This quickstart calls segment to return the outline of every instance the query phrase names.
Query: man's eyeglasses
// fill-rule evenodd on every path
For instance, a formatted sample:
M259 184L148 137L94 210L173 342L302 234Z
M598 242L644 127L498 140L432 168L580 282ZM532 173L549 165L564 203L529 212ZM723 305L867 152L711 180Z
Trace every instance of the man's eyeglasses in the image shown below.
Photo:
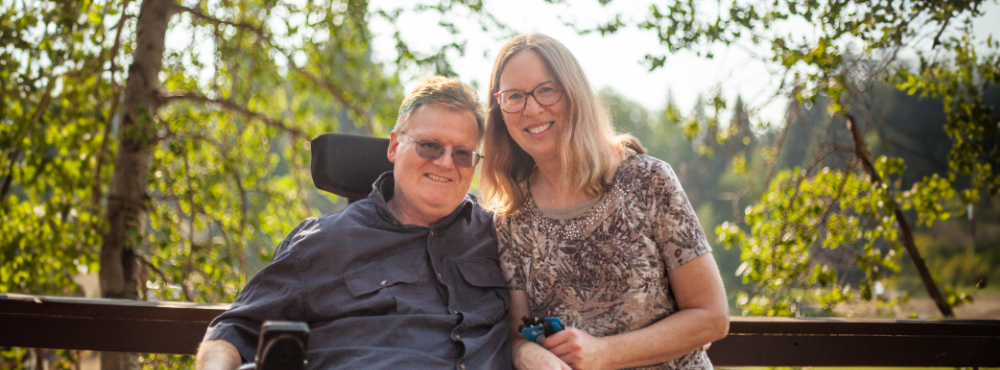
M537 103L542 106L550 106L557 103L560 99L562 95L562 90L557 83L551 81L547 81L535 87L531 92L526 92L518 90L511 90L501 91L494 94L500 107L504 112L511 113L518 113L526 106L527 96L533 96Z
M417 154L423 158L430 160L436 160L443 156L448 150L441 144L435 141L425 139L421 140L417 140L406 134L401 134L416 144L415 149ZM473 150L459 148L457 149L450 149L453 163L458 166L468 168L474 168L484 156Z

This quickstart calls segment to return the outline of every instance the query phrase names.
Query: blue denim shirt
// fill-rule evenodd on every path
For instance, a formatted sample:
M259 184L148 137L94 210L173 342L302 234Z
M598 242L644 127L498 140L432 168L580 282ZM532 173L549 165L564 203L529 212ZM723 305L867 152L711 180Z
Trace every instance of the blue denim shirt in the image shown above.
M264 320L290 320L307 322L311 329L307 356L309 369L511 369L507 311L510 299L498 262L498 250L491 217L478 206L470 194L455 211L431 228L403 225L389 212L385 202L393 196L393 177L390 171L377 180L368 199L358 201L339 212L305 220L292 231L278 247L271 263L249 281L231 308L211 322L204 340L227 340L238 349L244 361L252 361L255 355L260 326Z

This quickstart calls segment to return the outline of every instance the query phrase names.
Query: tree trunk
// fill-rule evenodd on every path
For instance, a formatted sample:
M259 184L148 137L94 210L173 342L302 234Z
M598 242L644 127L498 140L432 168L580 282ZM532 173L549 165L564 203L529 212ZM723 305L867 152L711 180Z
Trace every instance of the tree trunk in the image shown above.
M915 244L912 231L907 218L899 205L895 204L894 197L890 196L889 201L893 207L898 226L903 238L904 246L922 281L930 296L943 316L947 318L954 318L954 314L951 306L943 296L935 283L925 262ZM861 160L864 169L874 183L878 184L883 182L873 165L862 135L855 119L852 115L844 113L855 147L855 156Z
M107 220L109 227L103 241L100 257L100 283L102 296L106 298L138 299L138 269L135 251L139 248L146 214L147 192L149 185L148 177L154 148L156 144L156 129L154 118L159 107L158 75L162 68L165 36L169 19L174 9L175 0L143 0L136 28L137 39L132 63L129 67L124 99L121 108L118 148L116 156L112 182L107 204ZM139 370L138 355L134 353L103 352L101 356L101 370Z

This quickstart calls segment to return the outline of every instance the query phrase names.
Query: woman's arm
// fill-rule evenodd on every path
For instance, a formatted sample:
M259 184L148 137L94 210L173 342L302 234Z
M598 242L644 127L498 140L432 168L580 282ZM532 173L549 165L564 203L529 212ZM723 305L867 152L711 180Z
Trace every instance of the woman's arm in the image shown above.
M527 295L524 290L510 290L511 302L509 312L509 316L511 331L513 363L516 369L525 370L533 370L537 369L552 370L571 370L568 365L546 349L534 343L527 341L521 332L517 329L521 322L521 317L530 315Z
M670 285L679 307L679 311L645 328L627 333L597 339L575 328L569 328L546 339L545 347L574 369L615 369L641 366L667 362L691 352L706 344L723 338L727 335L729 327L728 306L720 274L711 253L706 253L682 265L668 271ZM514 310L512 293L512 315Z

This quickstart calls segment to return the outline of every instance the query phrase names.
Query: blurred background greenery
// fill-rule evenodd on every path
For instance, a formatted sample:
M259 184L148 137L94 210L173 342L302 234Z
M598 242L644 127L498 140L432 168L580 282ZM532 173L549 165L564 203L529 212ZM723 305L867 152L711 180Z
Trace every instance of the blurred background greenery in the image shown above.
M912 0L897 2L851 2L738 1L731 4L666 1L635 6L605 1L593 2L597 19L567 21L576 8L562 1L537 1L560 12L542 26L512 27L483 1L463 0L389 4L355 0L101 0L39 1L0 0L0 266L0 293L78 296L220 303L232 302L249 278L270 260L276 245L303 218L339 211L347 202L313 188L309 174L309 138L327 131L386 137L407 84L423 74L452 75L478 86L477 78L460 73L474 33L488 34L493 43L530 30L574 33L618 40L646 55L639 67L651 73L671 67L671 57L690 52L708 61L721 50L750 50L772 89L757 97L734 94L722 84L699 91L676 91L668 84L654 86L671 94L653 107L606 86L599 91L620 131L636 135L654 156L672 164L713 244L735 315L957 318L1000 318L1000 137L998 132L1000 93L1000 42L977 36L972 24L998 17L984 11L996 1ZM0 348L0 368L31 368L41 357L57 368L72 368L86 356L78 352ZM132 367L165 368L190 367L190 357L143 354ZM642 31L648 38L632 43L615 35ZM619 70L589 70L592 79L605 80ZM448 37L421 37L418 28L434 29ZM693 106L677 103L694 95ZM920 259L930 273L921 278ZM764 111L777 103L776 116Z

